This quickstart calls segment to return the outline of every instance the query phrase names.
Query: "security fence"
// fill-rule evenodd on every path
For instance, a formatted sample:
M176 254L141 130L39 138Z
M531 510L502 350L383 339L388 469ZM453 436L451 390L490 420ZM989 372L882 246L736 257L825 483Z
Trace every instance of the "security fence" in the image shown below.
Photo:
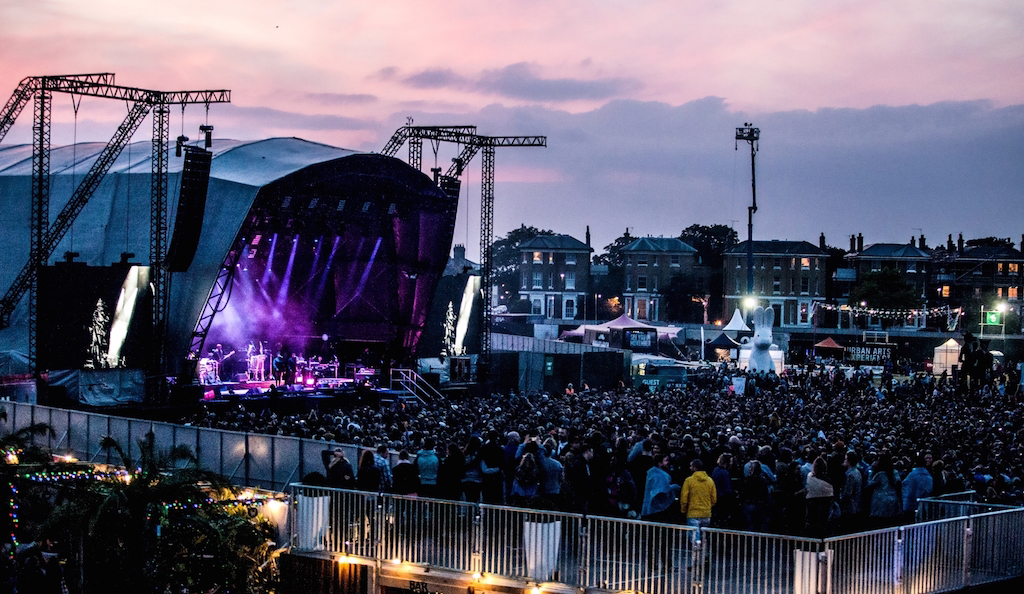
M322 488L293 483L290 526L292 550L317 554L348 555L381 562L394 560L470 574L487 574L534 583L549 582L574 587L663 594L690 592L719 593L922 594L949 591L1024 575L1024 509L976 502L969 493L919 500L919 523L821 540L706 528L700 531L684 526ZM37 445L87 461L119 463L112 453L98 448L102 436L113 436L135 459L139 455L137 442L152 430L159 448L184 445L195 451L201 467L218 472L237 484L281 490L311 472L324 471L320 452L336 445L314 440L199 428L19 403L0 401L0 409L8 415L2 430L12 432L36 422L48 423L55 433L36 438ZM358 447L341 446L354 465Z
M325 472L320 452L328 448L341 447L352 464L356 465L360 447L299 438L195 427L0 400L0 410L6 412L8 421L0 424L0 431L15 431L35 423L45 423L53 429L53 433L34 437L36 445L58 454L67 454L88 462L121 464L117 454L100 448L101 437L110 436L136 461L139 457L138 441L152 430L158 448L163 449L181 445L188 447L196 456L200 467L219 473L235 484L280 491L312 472Z
M684 526L334 489L293 484L292 546L295 552L355 556L383 562L404 563L471 574L488 574L529 583L554 583L577 588L667 594L685 592L831 594L836 593L887 594L944 592L1024 576L1024 509L1007 509L825 539L815 539Z

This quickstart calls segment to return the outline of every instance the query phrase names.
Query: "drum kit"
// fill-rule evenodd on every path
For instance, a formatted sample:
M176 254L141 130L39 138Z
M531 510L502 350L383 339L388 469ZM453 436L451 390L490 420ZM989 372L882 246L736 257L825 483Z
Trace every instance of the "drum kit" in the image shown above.
M266 354L253 354L248 359L248 365L247 376L249 381L265 381Z

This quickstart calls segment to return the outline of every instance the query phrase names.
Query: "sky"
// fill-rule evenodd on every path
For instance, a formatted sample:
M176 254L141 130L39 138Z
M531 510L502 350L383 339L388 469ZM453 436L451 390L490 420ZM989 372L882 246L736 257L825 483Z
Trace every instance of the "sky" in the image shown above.
M121 85L163 90L231 89L232 104L171 110L171 131L197 138L199 125L209 121L217 137L247 140L289 135L356 150L379 151L408 117L417 125L475 125L484 136L545 135L548 147L496 149L494 231L498 238L523 224L583 238L589 225L597 252L623 233L673 237L692 224L733 226L744 240L751 197L750 147L735 145L735 128L751 121L762 132L756 157L757 211L753 220L753 239L804 240L848 248L850 235L862 233L865 243L906 243L923 233L931 246L953 237L1009 237L1019 248L1024 232L1024 3L1017 0L705 0L540 0L343 2L331 0L182 0L160 3L114 0L0 0L0 94L7 98L24 76L112 71ZM52 144L108 140L127 111L116 101L85 98L76 111L69 95L54 98ZM480 170L478 157L465 172L454 243L466 244L469 258L479 257ZM423 166L447 168L459 147L424 143ZM3 141L5 145L30 141L30 107ZM135 139L145 140L152 129L144 123Z

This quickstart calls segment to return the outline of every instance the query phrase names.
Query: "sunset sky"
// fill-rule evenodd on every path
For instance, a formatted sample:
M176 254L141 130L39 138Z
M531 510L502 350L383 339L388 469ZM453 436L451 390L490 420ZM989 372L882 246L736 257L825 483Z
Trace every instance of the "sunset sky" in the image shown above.
M475 124L486 135L547 135L548 148L498 148L494 231L499 237L522 223L582 238L589 224L598 251L628 228L633 235L676 235L691 223L733 225L744 239L750 192L749 148L734 149L734 128L750 121L761 128L754 239L816 240L823 231L829 244L846 248L850 234L863 233L867 242L904 242L923 233L931 246L951 235L1009 237L1019 246L1024 228L1024 3L1019 0L811 0L753 1L536 0L335 2L330 0L129 2L121 0L0 0L0 90L5 100L23 77L36 75L114 71L118 84L163 90L231 89L233 104L211 106L209 116L217 137L241 139L293 136L358 150L378 151L409 116L419 125ZM107 140L125 114L125 105L98 99L84 99L76 120L69 96L54 99L53 145ZM478 257L480 172L478 159L466 173L455 240ZM207 115L201 106L171 111L172 132L194 137ZM31 109L25 110L3 144L27 143L31 134ZM445 169L457 148L441 146L436 161ZM434 153L425 142L424 167L434 166ZM146 123L135 138L149 138Z

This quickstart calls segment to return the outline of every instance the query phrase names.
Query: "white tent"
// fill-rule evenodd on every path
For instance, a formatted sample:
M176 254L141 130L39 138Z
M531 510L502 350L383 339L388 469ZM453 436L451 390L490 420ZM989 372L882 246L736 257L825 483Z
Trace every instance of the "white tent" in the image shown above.
M728 325L723 328L723 331L749 332L750 328L745 323L742 315L739 309L736 309L732 318Z
M952 366L958 364L961 346L955 339L951 338L935 348L933 358L933 374L940 375L944 372L952 373Z

